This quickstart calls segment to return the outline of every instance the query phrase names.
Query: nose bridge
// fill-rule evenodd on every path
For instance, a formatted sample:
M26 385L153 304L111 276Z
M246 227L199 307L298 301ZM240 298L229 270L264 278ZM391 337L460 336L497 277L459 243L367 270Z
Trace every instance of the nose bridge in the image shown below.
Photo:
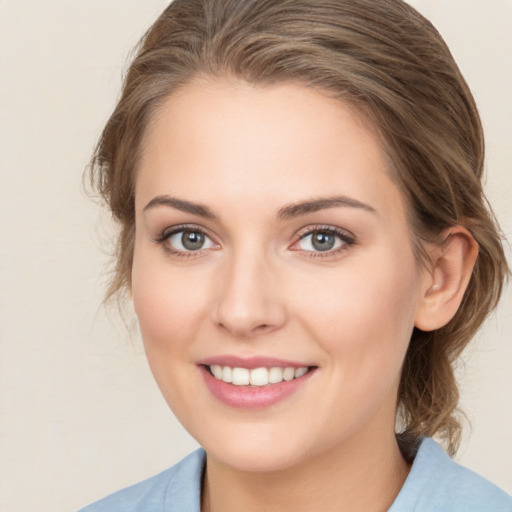
M219 274L220 280L218 300L216 307L215 323L220 327L239 337L249 337L259 333L267 332L277 329L285 322L285 309L280 296L276 279L277 270L268 254L263 250L247 245L233 252L226 258L224 271Z

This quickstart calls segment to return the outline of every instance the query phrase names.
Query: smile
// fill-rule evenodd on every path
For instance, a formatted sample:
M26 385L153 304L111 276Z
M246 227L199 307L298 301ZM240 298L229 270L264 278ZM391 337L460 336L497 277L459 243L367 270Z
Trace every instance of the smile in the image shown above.
M266 357L241 358L233 356L218 356L199 361L197 367L207 388L215 398L224 404L232 408L243 409L259 409L269 407L283 401L303 388L307 388L312 376L317 373L318 367Z
M216 365L208 365L210 373L218 380L237 386L253 386L258 387L276 384L286 381L290 381L301 377L307 373L309 368L305 367L293 368L295 367L273 367L269 368L263 367L250 369L239 367L235 367Z

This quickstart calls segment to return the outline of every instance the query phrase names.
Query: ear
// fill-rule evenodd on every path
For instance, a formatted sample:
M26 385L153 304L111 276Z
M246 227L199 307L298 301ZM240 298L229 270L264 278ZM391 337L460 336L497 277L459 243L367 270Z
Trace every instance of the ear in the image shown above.
M455 226L444 233L444 240L442 244L434 247L430 254L431 258L431 265L429 271L425 271L425 276L423 288L415 319L415 326L419 329L425 331L431 331L444 326L454 317L460 305L469 282L478 254L478 244L469 231L461 226Z

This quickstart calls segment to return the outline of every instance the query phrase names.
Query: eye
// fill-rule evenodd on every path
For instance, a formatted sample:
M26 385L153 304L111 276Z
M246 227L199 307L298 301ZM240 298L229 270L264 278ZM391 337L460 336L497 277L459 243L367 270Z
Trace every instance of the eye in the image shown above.
M291 249L314 253L326 253L326 256L342 251L355 243L353 236L344 231L332 227L326 228L320 227L315 229L310 229L301 235L298 241L294 245Z
M217 247L217 246L208 235L198 228L188 228L178 227L162 234L158 241L166 245L166 249L174 253L189 253Z

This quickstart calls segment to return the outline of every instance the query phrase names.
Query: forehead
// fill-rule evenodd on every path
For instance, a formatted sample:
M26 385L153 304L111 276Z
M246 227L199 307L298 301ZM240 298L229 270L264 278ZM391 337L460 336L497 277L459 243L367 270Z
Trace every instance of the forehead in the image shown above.
M235 202L251 207L264 197L268 208L279 208L283 203L292 202L307 196L346 195L358 200L376 205L376 209L397 211L402 209L403 203L400 193L389 176L387 157L382 149L380 139L370 123L351 106L305 86L289 83L266 86L256 86L242 82L223 80L212 81L200 80L184 87L166 100L150 123L142 147L142 156L136 183L136 201L139 208L154 196L162 193L185 196L198 202L223 204Z

